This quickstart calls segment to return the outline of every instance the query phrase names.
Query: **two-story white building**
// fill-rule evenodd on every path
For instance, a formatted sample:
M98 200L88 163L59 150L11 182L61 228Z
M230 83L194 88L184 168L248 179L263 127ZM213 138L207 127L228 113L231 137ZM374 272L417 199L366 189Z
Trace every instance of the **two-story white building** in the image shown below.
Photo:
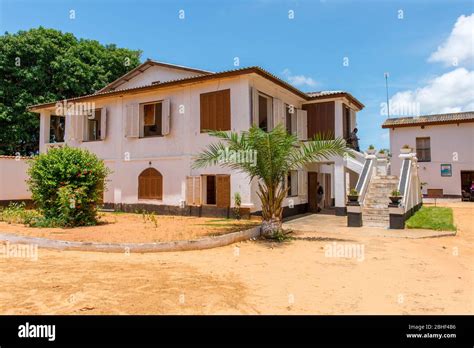
M216 166L203 169L192 169L194 155L216 140L208 135L206 131L215 129L238 132L246 130L253 124L269 130L279 122L304 141L317 133L331 134L337 137L347 137L356 125L356 113L365 106L349 93L339 91L329 92L305 93L259 67L251 67L217 73L148 60L96 93L63 101L31 106L29 110L40 114L40 151L45 152L52 146L66 145L87 149L99 156L113 172L109 178L104 198L105 205L133 211L142 207L164 213L183 213L209 215L225 215L233 205L234 193L240 193L243 207L257 214L260 209L255 182L250 183L246 175ZM320 182L324 189L323 208L333 207L337 214L345 214L346 192L350 187L354 187L363 165L363 155L356 153L356 157L347 159L337 158L328 162L313 163L303 170L292 172L289 176L290 194L284 203L286 215L317 210L316 183Z
M474 111L457 113L430 115L415 117L389 118L385 121L382 127L390 130L390 146L393 157L391 163L393 173L399 173L402 161L397 156L401 148L406 145L416 153L419 167L418 173L423 184L423 193L435 196L460 197L463 190L468 192L474 179Z

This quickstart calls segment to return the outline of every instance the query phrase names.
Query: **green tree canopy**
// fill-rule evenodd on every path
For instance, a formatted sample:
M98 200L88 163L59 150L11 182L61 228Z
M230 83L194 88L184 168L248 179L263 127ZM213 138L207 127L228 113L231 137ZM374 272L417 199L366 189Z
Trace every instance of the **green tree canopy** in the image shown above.
M141 51L118 48L114 44L103 45L94 40L78 39L71 33L63 33L57 30L41 27L12 34L6 33L0 37L0 117L0 154L12 155L18 152L24 155L37 151L39 134L39 118L25 109L28 105L59 100L92 93L98 90L140 64Z

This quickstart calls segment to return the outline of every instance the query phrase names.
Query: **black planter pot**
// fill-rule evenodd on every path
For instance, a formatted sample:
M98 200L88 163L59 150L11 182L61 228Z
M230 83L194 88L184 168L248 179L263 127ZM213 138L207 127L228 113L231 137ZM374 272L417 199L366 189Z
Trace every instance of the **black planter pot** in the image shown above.
M389 197L391 201L393 204L397 204L401 201L402 197L400 196L391 196Z
M356 202L358 201L358 197L360 196L357 195L349 195L347 196L350 203L351 202Z

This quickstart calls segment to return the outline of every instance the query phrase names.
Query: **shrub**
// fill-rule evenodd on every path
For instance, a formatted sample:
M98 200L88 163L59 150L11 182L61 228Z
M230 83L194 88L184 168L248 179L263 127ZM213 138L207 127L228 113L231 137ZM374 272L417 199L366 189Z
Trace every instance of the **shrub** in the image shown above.
M399 190L394 190L391 192L391 196L396 197L401 197L401 194Z
M235 218L239 220L241 219L240 209L241 207L241 196L239 192L236 192L234 195L234 206L233 210Z
M1 210L0 211L0 220L9 223L19 223L29 225L34 225L42 217L39 213L34 210L29 210L25 209L25 202L19 203L12 203L7 207Z
M31 160L28 173L30 177L28 184L34 200L39 211L44 217L45 221L37 225L74 226L93 225L97 224L97 207L102 197L105 186L105 178L110 172L103 162L95 155L86 150L64 147L50 149L47 153L38 156Z
M349 195L354 196L358 196L358 191L354 188L352 188L351 190L350 188Z
M375 149L374 145L369 145L368 148L370 150L374 150Z

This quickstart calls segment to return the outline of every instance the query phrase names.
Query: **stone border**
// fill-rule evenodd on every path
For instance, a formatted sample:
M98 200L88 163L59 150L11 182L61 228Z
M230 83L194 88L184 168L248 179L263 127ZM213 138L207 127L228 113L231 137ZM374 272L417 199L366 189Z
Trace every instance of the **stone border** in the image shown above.
M219 247L254 238L259 238L261 231L261 227L257 226L250 229L213 237L208 237L195 240L188 240L168 242L150 243L105 243L83 242L56 240L36 237L24 236L8 233L0 233L0 241L12 243L25 244L34 244L41 248L60 250L91 251L94 252L132 252L143 253L156 252L179 251L201 250Z

